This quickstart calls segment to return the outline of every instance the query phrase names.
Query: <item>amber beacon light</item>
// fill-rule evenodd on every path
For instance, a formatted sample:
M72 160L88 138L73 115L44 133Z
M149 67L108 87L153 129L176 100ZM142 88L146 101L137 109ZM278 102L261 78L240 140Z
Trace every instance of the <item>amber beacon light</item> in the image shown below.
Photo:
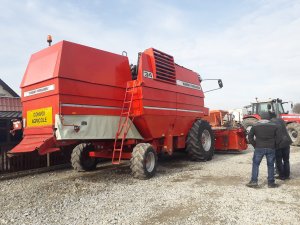
M47 36L47 41L49 45L50 46L51 46L52 40L52 36L50 35Z

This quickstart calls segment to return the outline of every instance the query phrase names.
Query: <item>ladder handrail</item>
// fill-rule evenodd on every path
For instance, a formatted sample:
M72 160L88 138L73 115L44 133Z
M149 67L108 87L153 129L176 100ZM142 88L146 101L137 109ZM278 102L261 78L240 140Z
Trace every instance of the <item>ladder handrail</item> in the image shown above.
M115 164L120 164L123 149L124 143L125 140L128 132L133 122L134 118L134 114L130 114L132 106L133 98L134 93L136 88L136 79L133 83L132 87L129 86L130 82L127 82L124 99L122 108L119 121L118 128L117 132L116 133L112 158L112 163ZM117 144L120 137L122 138L120 148L117 148ZM130 93L130 100L127 99L127 94ZM116 152L119 152L119 154L116 158ZM126 106L124 105L129 104L128 107L124 107ZM123 130L123 135L121 137L120 134L122 133ZM124 112L125 108L128 110ZM131 115L132 119L130 121L130 117Z

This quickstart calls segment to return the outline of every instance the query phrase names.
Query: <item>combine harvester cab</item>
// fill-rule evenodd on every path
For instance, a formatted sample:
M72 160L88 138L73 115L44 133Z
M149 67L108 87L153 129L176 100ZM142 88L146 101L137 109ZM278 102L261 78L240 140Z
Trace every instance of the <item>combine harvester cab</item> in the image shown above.
M174 151L186 151L192 160L211 160L214 153L214 135L210 125L207 121L203 120L204 116L208 116L208 108L204 107L204 95L200 84L201 80L198 74L174 63L173 57L156 49L150 48L139 54L138 65L130 69L128 57L111 53L66 41L62 41L54 45L32 55L21 84L24 121L24 137L21 143L9 152L15 154L33 151L37 150L41 155L61 150L66 146L77 146L73 149L71 160L73 167L79 171L93 170L97 163L97 158L111 158L113 164L120 164L122 159L131 159L131 169L134 177L145 179L153 176L156 171L158 153L171 155Z

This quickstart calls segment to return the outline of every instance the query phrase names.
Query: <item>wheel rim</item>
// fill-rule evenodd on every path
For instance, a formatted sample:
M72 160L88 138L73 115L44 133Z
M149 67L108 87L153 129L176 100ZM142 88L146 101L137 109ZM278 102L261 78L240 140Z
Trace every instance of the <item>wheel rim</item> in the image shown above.
M204 130L202 133L201 137L201 141L203 148L205 151L209 151L211 147L211 136L208 130Z
M149 152L146 157L145 164L147 172L152 172L155 166L155 156L153 152Z
M289 134L293 142L295 142L298 136L298 132L296 130L292 129L290 129L289 132Z

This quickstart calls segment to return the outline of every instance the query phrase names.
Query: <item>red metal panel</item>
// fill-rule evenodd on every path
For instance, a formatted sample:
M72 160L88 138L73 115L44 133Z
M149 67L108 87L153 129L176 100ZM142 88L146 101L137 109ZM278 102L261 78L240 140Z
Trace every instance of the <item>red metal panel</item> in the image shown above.
M196 93L199 95L195 95L187 94L181 92L182 93L178 92L180 93L177 93L177 102L180 103L190 105L202 106L203 108L204 104L204 100L203 96L200 95L200 93Z
M126 83L131 79L131 73L127 57L69 42L63 41L34 54L31 58L22 82L22 95L23 109L25 121L28 121L27 112L33 110L50 107L52 107L52 121L54 126L55 114L100 115L119 115L122 106ZM39 129L30 129L29 133L26 126L24 134L40 134ZM50 90L34 92L50 86Z
M125 90L126 83L123 83L122 87L116 86L112 83L110 84L112 85L105 85L100 83L96 84L87 82L89 81L88 78L85 82L77 80L73 80L62 78L59 81L59 91L60 95L64 96L70 96L75 101L79 98L84 98L85 101L91 101L89 102L100 100L108 100L114 103L113 101L116 100L120 101L122 106Z
M300 115L298 114L280 114L280 116L286 123L295 122L300 123Z
M25 136L23 139L16 147L12 149L9 153L18 153L31 152L37 149L38 148L47 141L47 140L52 138L52 135L27 135L29 136Z
M175 136L184 136L186 137L189 131L196 119L197 118L193 115L186 115L184 116L177 116L176 119L176 123L174 125L173 132Z
M222 151L227 150L234 150L239 151L246 150L248 146L247 144L244 130L241 128L235 128L229 129L223 128L225 129L214 129L215 141L215 149L218 150Z
M176 103L176 93L177 92L166 89L164 89L160 88L161 81L157 81L156 85L151 87L147 86L143 86L142 90L143 96L144 99L149 100L153 100L157 102L172 102ZM173 86L172 84L171 86Z
M131 79L131 76L128 59L127 57L111 53L97 49L69 42L63 41L52 46L42 50L32 55L22 81L21 87L27 86L48 80L56 77L67 78L76 80L87 81L91 83L111 85L114 86L125 87L127 81Z
M63 42L60 42L52 46L42 50L32 55L29 62L26 70L21 84L21 88L24 87L41 82L43 82L47 80L58 76L59 62L63 44Z
M53 127L51 126L46 127L48 126L44 127L33 127L24 129L24 134L25 136L30 135L38 135L51 136L53 133Z
M124 93L124 88L115 86L103 85L97 84L93 84L76 80L60 79L60 99L62 114L92 115L120 115L120 111L123 103Z
M157 115L153 115L153 111L155 110L148 110L150 111L145 111L145 115L137 118L135 118L134 123L136 127L141 129L138 129L142 136L146 139L158 138L162 138L166 136L169 132L168 132L170 127L172 128L174 125L175 120L176 116L172 116L165 112L166 115L162 115L162 113L157 113Z
M131 80L131 76L129 64L127 57L115 54L97 49L73 43L64 41L62 54L60 62L59 77L67 78L82 81L98 84L108 85L116 87L116 86L125 88L127 81ZM71 89L74 87L70 87Z
M200 85L199 78L197 73L191 70L179 65L175 65L176 74L176 78L179 80L185 81L191 83L198 85Z
M139 113L135 114L139 117L134 119L134 123L145 139L158 138L163 138L168 135L177 136L186 136L196 118L202 118L203 116L208 114L208 109L204 107L204 97L202 89L196 89L169 83L156 79L157 70L153 53L153 49L148 49L141 54L139 68L138 80L143 83L142 86L142 94L139 99L139 103L135 110L136 111L138 107ZM181 66L175 65L176 76L175 79L195 85L200 86L200 82L197 74L194 72ZM153 78L148 78L143 76L143 71L152 72L153 74Z
M99 151L95 151L89 152L89 155L90 157L103 158L111 159L112 157L112 151L110 150L103 150ZM123 152L122 155L121 159L130 159L132 156L131 152Z

